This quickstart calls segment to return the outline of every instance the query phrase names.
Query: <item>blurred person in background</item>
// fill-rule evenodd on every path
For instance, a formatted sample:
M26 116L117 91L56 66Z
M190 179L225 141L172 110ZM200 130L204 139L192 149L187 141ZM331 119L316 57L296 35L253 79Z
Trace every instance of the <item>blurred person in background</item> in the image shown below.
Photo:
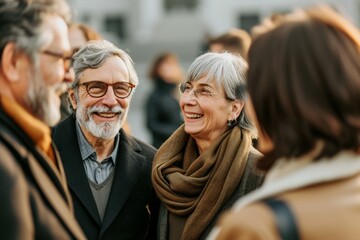
M68 32L71 50L73 54L77 52L80 48L86 45L86 43L90 40L101 40L102 38L100 34L99 34L94 30L90 27L84 24L80 23L70 23L68 26ZM68 95L66 91L65 93L61 95L61 121L70 116L72 112L71 111L69 104Z
M50 130L49 126L56 124L60 119L60 94L67 88L64 82L70 80L65 78L65 73L69 70L71 53L68 37L67 21L70 17L69 7L65 0L9 0L0 2L0 96L0 224L1 239L86 239L74 217L72 201L68 190L63 167L58 154L51 141Z
M247 100L245 73L248 65L240 56L229 53L209 53L197 57L189 68L186 80L180 86L181 95L180 106L185 122L159 149L153 162L152 181L157 194L162 202L160 210L158 235L160 239L180 239L187 240L204 239L208 234L219 216L224 210L229 209L236 200L260 186L263 179L262 173L255 168L256 160L262 155L251 146L251 140L256 134L256 129L249 120L244 110Z
M178 89L178 85L184 80L183 72L177 57L174 53L167 52L160 55L155 59L150 69L149 76L154 83L153 91L150 94L147 100L146 109L147 126L152 136L152 145L158 149L164 141L182 124L182 120L179 102L180 95Z
M217 37L210 39L208 43L209 50L212 52L219 52L228 51L228 52L240 54L241 58L247 59L247 55L251 42L251 38L249 34L245 31L241 29L231 29L231 30Z
M275 27L275 26L280 24L285 18L286 14L282 13L274 13L264 19L261 24L257 25L254 26L251 30L251 36L252 38L256 38L257 36L262 34L265 32L266 32L271 28Z
M360 175L360 34L358 29L345 18L328 6L320 6L296 11L286 16L277 24L265 25L255 38L249 52L248 87L260 131L259 148L264 154L264 158L259 160L258 167L267 171L265 182L261 188L236 203L232 211L225 215L220 223L220 229L214 230L214 235L218 234L216 239L262 239L267 240L284 239L284 232L291 233L291 239L341 239L354 240L360 238L360 230L357 223L360 219L359 185ZM279 224L280 220L272 209L275 204L281 212L287 212L285 224Z
M63 121L54 128L53 137L63 161L65 171L74 204L75 215L88 239L92 240L99 239L156 239L156 230L158 207L158 200L151 184L151 166L156 150L152 147L128 135L122 128L127 116L134 91L138 84L138 78L129 55L106 40L99 40L89 42L73 56L73 69L75 73L75 79L71 84L69 91L69 96L74 114Z
M93 40L102 40L103 38L99 33L89 26L83 23L76 23L74 22L69 24L69 38L70 44L73 54L74 54L84 46L85 46L88 41Z

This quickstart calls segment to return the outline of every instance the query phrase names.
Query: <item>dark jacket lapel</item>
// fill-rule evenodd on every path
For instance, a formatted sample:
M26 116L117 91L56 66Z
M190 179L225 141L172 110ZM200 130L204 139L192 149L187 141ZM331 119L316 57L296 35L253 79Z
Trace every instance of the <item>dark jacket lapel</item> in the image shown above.
M80 151L76 133L75 120L71 116L58 125L53 132L53 138L56 145L59 151L63 164L69 187L79 199L80 201L85 207L90 214L99 225L101 225L101 222L97 207L90 188L83 164Z
M117 158L115 170L115 174L111 191L108 201L105 214L100 232L100 239L102 235L111 224L120 212L123 206L127 200L133 189L137 181L142 166L141 162L144 162L145 157L139 153L141 150L140 146L130 137L128 137L122 129L120 135L120 143Z

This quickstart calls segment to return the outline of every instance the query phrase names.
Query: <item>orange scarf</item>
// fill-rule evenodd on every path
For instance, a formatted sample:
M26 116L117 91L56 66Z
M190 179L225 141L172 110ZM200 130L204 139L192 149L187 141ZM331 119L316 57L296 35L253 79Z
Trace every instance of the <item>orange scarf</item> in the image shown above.
M50 128L38 119L30 114L21 106L16 102L9 99L8 97L0 96L1 105L5 112L18 124L33 141L35 145L39 147L48 157L51 160L50 163L57 167L54 151L51 144L52 142L50 131Z

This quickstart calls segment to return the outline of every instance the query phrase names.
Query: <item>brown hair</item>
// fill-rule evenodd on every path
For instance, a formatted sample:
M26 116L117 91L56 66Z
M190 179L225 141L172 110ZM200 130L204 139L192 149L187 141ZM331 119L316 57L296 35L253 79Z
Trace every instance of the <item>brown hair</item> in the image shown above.
M178 63L178 58L176 54L169 52L165 52L156 57L151 66L149 72L149 77L153 80L160 78L158 69L161 64L168 59L173 59L177 61Z
M93 29L87 25L80 23L72 23L70 24L69 25L69 29L72 28L76 28L80 29L83 33L87 41L94 40L102 40L103 38L100 34Z
M249 34L245 31L240 29L233 29L228 32L224 34L212 39L209 41L209 45L214 44L219 44L223 46L224 50L232 53L236 53L240 54L240 56L246 59L247 57L248 50L250 46L251 42L251 38Z
M359 31L343 17L330 8L322 6L290 14L271 30L256 37L250 49L249 54L248 88L261 130L271 139L274 148L265 153L264 159L257 164L262 169L269 169L276 160L283 157L287 158L298 157L310 152L320 141L323 145L321 150L315 158L330 157L343 150L357 150L360 145L360 38Z

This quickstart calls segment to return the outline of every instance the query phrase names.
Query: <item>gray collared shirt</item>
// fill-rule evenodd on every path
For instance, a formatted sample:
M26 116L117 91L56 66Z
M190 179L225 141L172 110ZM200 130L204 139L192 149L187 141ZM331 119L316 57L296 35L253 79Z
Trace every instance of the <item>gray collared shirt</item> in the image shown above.
M88 178L95 183L100 184L105 181L115 167L116 160L119 142L119 134L116 135L114 143L115 143L113 152L105 159L101 162L98 162L96 153L93 147L89 143L86 139L78 123L76 123L76 127L77 137L84 166Z

